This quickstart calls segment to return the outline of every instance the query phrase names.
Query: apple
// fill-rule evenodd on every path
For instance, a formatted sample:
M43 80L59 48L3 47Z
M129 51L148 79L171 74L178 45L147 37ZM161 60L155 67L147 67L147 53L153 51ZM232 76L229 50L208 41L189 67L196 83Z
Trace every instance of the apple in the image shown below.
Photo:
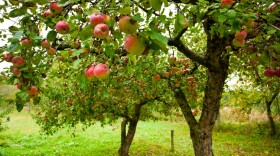
M134 35L130 35L125 38L124 45L124 49L129 53L137 55L141 55L144 51L146 49L146 45L144 39L141 39L143 38L136 36L138 35L132 34Z
M249 45L247 48L248 51L252 51L256 48L252 45Z
M54 48L50 47L47 52L48 53L52 55L53 55L57 52L56 51Z
M239 40L235 38L234 38L232 42L234 46L239 47L240 47L244 46L245 42L244 38L243 40Z
M21 71L16 67L15 66L12 70L12 73L15 75L20 75L21 73Z
M101 15L104 17L104 23L109 24L110 24L111 20L110 16L106 14Z
M41 46L44 48L50 48L50 44L46 39L41 42Z
M90 17L90 25L94 26L93 27L97 25L97 24L104 23L104 19L105 21L104 16L101 15L97 13L93 13Z
M264 71L264 75L267 77L271 77L275 75L276 75L277 71L273 70L271 67L267 67Z
M31 86L30 89L27 90L27 93L31 96L37 96L39 91L39 89L35 86Z
M21 87L21 83L17 83L16 85L19 90Z
M94 68L94 76L99 79L105 79L109 76L110 72L110 70L106 64L98 63L100 64L97 64Z
M154 77L156 80L160 80L161 78L159 74L155 74L157 75L154 75Z
M220 5L220 7L225 8L225 7L229 7L233 4L233 0L221 0Z
M276 70L275 69L275 74L279 79L280 77L280 68Z
M243 30L239 32L236 32L235 34L235 38L238 40L244 40L247 36L247 32Z
M104 38L108 37L109 33L109 28L106 24L102 23L101 24L97 24L95 27L93 32L95 37L101 39L106 39Z
M172 77L171 76L171 73L169 72L164 72L163 75L163 77L168 78Z
M95 76L94 75L94 69L95 69L94 65L92 65L86 70L86 74L85 72L87 78L90 80L93 80Z
M187 18L186 21L183 25L182 23L182 27L184 28L187 28L189 24L189 20Z
M15 67L19 68L25 65L25 61L23 57L19 56L15 56L12 60L12 62L14 66Z
M43 15L45 18L49 18L51 15L52 14L50 10L47 10L43 12Z
M77 14L82 14L83 13L83 9L79 7L80 8L76 8L75 10Z
M22 38L21 41L20 41L22 46L27 47L31 47L32 45L32 41L28 38Z
M58 5L58 2L54 2L52 3L51 3L49 8L52 13L59 14L63 11L63 7Z
M81 42L79 40L75 40L73 44L72 43L72 48L76 49L80 49L81 47Z
M139 27L139 25L136 20L135 20L128 16L125 16L121 17L118 24L120 31L128 34L132 34L136 32Z
M5 53L3 56L3 59L8 62L12 62L13 56L13 54L8 52L9 53Z
M57 21L56 27L56 31L61 34L67 34L69 32L70 28L68 23L64 21L59 21L58 23Z
M272 12L276 9L277 5L278 4L272 3L268 8L268 10Z
M168 58L168 61L171 65L175 64L176 60L176 57L172 55Z

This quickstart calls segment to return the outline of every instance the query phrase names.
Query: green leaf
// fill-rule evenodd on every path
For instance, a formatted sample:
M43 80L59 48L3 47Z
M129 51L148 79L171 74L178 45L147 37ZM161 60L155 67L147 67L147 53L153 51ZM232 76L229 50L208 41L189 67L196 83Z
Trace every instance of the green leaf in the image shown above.
M85 74L81 74L81 89L83 89L87 86L87 82L88 82Z
M234 10L229 10L227 14L227 16L231 18L235 18L236 16L236 11Z
M25 2L28 2L40 4L41 5L50 3L49 2L49 0L25 0Z
M164 4L165 7L168 7L168 0L161 0Z
M114 55L113 47L111 46L106 46L105 48L105 52L104 52L106 56L113 57Z
M223 15L219 15L218 20L221 24L222 23L226 21L227 20L227 16Z
M149 0L149 2L154 10L159 11L160 10L162 5L162 1L160 0Z
M102 88L102 95L106 97L108 96L108 91L106 87L104 85Z
M79 34L79 35L81 39L81 40L85 40L89 38L90 36L91 38L93 34L92 33L93 28L89 25L87 25Z
M130 54L127 55L127 56L131 62L132 61L135 65L137 61L136 55Z
M50 31L47 35L47 40L51 42L54 41L55 41L57 33L58 32L51 30L53 31Z
M121 14L131 14L131 7L127 6L129 7L122 8L117 11Z
M78 66L82 60L80 59L78 59L74 61L73 64L73 68L76 69L78 68Z
M71 56L78 56L82 53L83 49L78 49L80 50L73 50L73 52Z
M13 10L9 13L9 17L13 17L12 18L24 15L26 13L26 9L21 8L19 9L15 9Z
M132 16L131 18L137 21L142 22L145 20L139 16L135 15L137 16Z

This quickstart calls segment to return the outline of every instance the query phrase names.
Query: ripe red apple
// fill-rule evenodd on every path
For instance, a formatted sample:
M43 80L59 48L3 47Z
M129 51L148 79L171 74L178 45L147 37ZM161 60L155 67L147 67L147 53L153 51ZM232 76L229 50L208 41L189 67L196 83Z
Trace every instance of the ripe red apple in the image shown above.
M49 18L51 15L52 14L50 10L47 10L43 12L43 15L45 18Z
M138 35L132 34L134 35L130 35L125 38L124 45L124 49L129 53L137 55L141 55L144 51L146 47L146 45L144 39L141 39L143 38L136 36Z
M235 38L238 40L244 40L247 36L247 35L246 31L242 30L240 32L236 32L235 34Z
M118 24L120 31L128 34L132 34L136 32L139 27L139 25L136 20L135 20L128 16L125 16L121 17Z
M225 8L225 7L229 7L233 4L233 0L221 0L220 5L220 7Z
M32 41L28 38L22 38L21 41L22 46L27 47L31 47L32 45Z
M25 65L25 61L23 57L19 56L15 56L12 60L12 62L14 66L15 67L19 68Z
M239 40L235 38L234 38L232 42L234 46L239 47L240 47L244 46L245 42L244 38L243 40Z
M15 75L20 75L21 73L21 71L16 67L15 66L12 70L12 73Z
M64 21L59 21L58 23L57 21L56 27L56 31L61 34L67 34L69 32L70 28L68 23Z
M271 77L277 74L275 73L278 72L274 70L270 67L267 67L264 71L264 75L267 77Z
M279 67L276 71L275 69L275 74L279 79L280 77L280 69Z
M19 90L21 87L21 83L17 83L16 85Z
M46 40L44 40L41 42L41 46L44 48L50 48L50 43Z
M5 53L3 56L3 59L8 62L12 62L13 56L13 54L8 52L9 53Z
M39 89L35 86L31 86L30 89L27 90L27 93L31 96L37 96L39 91Z
M108 37L109 33L109 28L106 24L102 23L101 24L97 24L95 27L93 32L95 37L101 39L106 39L104 38Z
M172 55L168 58L168 61L171 65L175 64L176 60L176 57Z
M104 19L105 21L104 16L101 15L97 13L93 13L90 17L90 25L94 26L93 27L97 25L97 24L104 23Z
M94 67L95 69L94 65L91 65L86 71L86 77L91 80L93 80L95 76L94 75Z
M94 68L94 76L99 79L105 79L109 76L110 72L110 70L106 64L98 63L100 64L97 64Z
M156 80L160 80L161 78L159 74L155 74L157 75L154 75L154 77Z
M58 2L54 2L52 3L51 3L49 8L52 13L59 14L63 11L63 7L58 5Z
M47 52L48 53L52 55L53 55L57 52L56 51L54 48L50 47Z

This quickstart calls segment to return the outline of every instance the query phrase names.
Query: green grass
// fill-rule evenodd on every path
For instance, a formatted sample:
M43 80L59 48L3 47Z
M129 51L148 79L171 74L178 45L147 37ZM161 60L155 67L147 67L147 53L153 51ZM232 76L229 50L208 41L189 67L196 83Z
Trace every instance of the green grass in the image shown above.
M118 122L112 126L108 125L102 128L99 124L95 125L82 132L82 125L75 130L75 138L72 134L72 130L64 129L51 136L48 136L41 133L39 128L29 114L25 110L20 113L15 112L11 114L11 121L6 124L10 129L0 132L0 156L35 155L41 156L54 155L73 155L116 156L120 143L120 123ZM193 155L193 152L191 140L189 136L189 130L185 122L181 121L173 122L165 121L151 122L140 122L137 128L136 134L129 153L133 156L167 156L189 156ZM260 135L257 129L252 129L249 131L247 125L240 125L222 124L220 129L213 132L213 147L215 154L219 156L236 155L247 155L279 155L280 151L280 139L267 137L266 135ZM170 131L175 130L175 152L170 154Z

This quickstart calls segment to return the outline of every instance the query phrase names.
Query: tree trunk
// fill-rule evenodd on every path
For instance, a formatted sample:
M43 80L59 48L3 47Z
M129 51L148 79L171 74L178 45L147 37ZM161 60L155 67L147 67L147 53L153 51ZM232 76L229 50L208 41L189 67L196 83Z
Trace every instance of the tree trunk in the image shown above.
M121 125L121 146L118 151L120 156L129 156L129 149L130 147L136 132L137 125L140 118L141 108L145 103L141 103L136 105L135 106L135 112L133 116L133 118L129 119L124 119ZM129 123L128 130L126 133L126 124Z
M275 136L276 134L276 130L275 125L271 111L271 107L272 103L277 96L278 95L278 91L277 93L274 93L274 94L270 100L268 101L266 101L267 114L270 126L270 134L271 136Z

